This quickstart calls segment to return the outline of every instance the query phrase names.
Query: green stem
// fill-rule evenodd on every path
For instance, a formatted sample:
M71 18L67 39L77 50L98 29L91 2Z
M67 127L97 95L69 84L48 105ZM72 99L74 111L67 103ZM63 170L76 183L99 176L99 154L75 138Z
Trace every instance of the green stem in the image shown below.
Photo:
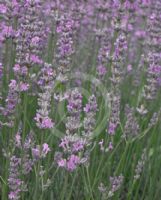
M64 184L61 197L61 200L64 200L65 199L65 195L67 190L68 183L69 175L67 172L67 176L66 174Z
M93 193L91 185L90 177L89 172L89 166L87 166L86 169L87 174L87 178L89 186L90 193L91 197L92 200L94 200Z

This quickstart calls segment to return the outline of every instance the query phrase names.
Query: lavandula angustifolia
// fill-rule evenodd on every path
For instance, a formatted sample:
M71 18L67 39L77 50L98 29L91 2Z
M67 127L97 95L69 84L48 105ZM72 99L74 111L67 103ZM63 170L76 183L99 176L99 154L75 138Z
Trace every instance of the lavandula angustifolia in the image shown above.
M36 145L35 139L34 139L32 131L26 138L24 143L22 147L23 154L22 161L22 173L25 175L29 174L33 169L33 167L41 160L39 159L44 159L51 150L50 149L47 143L43 143L42 145ZM32 155L31 157L31 153L32 151Z
M81 125L80 122L80 116L82 108L82 96L78 89L74 89L74 90L69 91L69 95L68 100L67 98L68 103L67 107L69 115L67 118L66 125L66 134L68 134L72 135L76 134Z
M126 23L124 22L124 18L126 18L125 13L126 15L125 10L123 6L120 2L116 2L116 5L114 2L113 5L114 11L112 20L111 24L114 31L113 36L116 41L115 41L113 46L112 46L110 54L112 53L112 55L109 60L111 63L111 79L110 77L111 82L111 86L110 101L111 106L110 116L108 124L108 132L111 136L115 134L118 124L119 126L120 120L120 109L121 93L120 88L122 81L123 74L124 70L123 65L125 64L126 58L127 46L126 27ZM109 146L106 150L112 150L113 146L112 141L110 141Z
M76 126L67 126L67 136L66 136L62 139L60 144L59 146L63 148L64 153L65 155L65 152L67 157L61 157L63 156L61 153L59 158L57 161L58 166L61 167L65 167L68 171L72 171L76 169L76 167L80 164L86 164L89 159L89 153L90 149L88 148L91 143L92 135L94 129L95 121L95 117L97 109L97 104L96 99L94 95L92 95L89 99L89 100L84 109L84 111L86 115L84 119L84 130L82 136L77 132L80 125L80 122L77 118L79 122ZM71 98L68 105L68 112L72 115L68 123L71 123L71 118L72 118L79 114L80 115L81 102L80 93L79 94L77 90L73 91L72 90L72 94L70 98ZM85 148L87 150L84 152Z
M44 25L42 20L41 19L39 14L41 9L42 4L41 1L23 1L21 7L21 12L24 13L19 19L19 28L18 35L16 43L16 64L14 68L14 70L20 85L20 91L26 91L28 90L30 86L29 79L31 75L31 70L34 64L38 65L42 64L42 61L40 57L42 50L43 41L45 37L44 34Z
M51 91L46 89L44 93L40 93L39 96L38 103L39 109L37 111L35 118L34 118L36 122L36 125L41 129L48 129L53 128L54 124L52 120L49 116L49 113L50 109L49 109L51 97Z
M79 70L81 71L84 70L84 67L80 67L80 58L79 53L81 49L84 44L85 43L81 40L84 40L85 36L85 31L83 30L84 28L83 24L83 20L86 14L86 3L82 1L74 1L76 2L71 1L71 5L74 5L68 8L69 16L70 14L74 23L73 30L73 52L72 57L71 68L74 68L75 66L79 66Z
M14 122L16 118L16 109L17 105L20 101L18 90L18 85L16 81L17 80L11 80L9 86L8 94L5 100L5 106L3 107L1 107L2 115L6 118L4 119L5 121L1 123L5 125L6 125L10 127L13 127L14 126Z
M136 166L135 171L134 180L138 180L143 172L143 168L145 167L145 164L147 160L147 151L148 150L144 149L142 154L141 157L141 158L138 162Z
M50 117L49 118L50 110L50 104L52 96L52 89L54 85L54 83L55 73L50 64L44 63L44 67L41 69L40 78L38 81L38 85L40 86L41 91L39 94L38 100L38 104L39 108L37 110L35 118L36 124L40 129L48 129L53 128L54 124L54 123Z
M34 147L35 143L35 141L32 133L29 133L26 138L24 142L24 144L22 144L23 157L20 159L22 159L21 164L22 162L22 174L26 175L30 173L32 171L34 163L34 160L31 158L30 153L31 149Z
M156 125L160 118L161 113L161 109L160 108L158 112L154 112L149 122L148 127L150 128Z
M108 70L107 68L110 55L111 45L110 40L111 40L113 35L112 30L111 28L107 29L109 28L105 28L101 30L101 35L97 33L95 34L99 35L96 37L98 37L101 44L100 48L98 52L97 65L97 72L100 78L102 79L104 77Z
M16 148L20 150L21 150L22 154L21 155L21 166L22 174L25 175L29 174L33 169L34 165L41 159L45 158L50 151L51 151L47 143L43 143L42 145L36 145L36 142L34 137L33 132L30 132L26 137L24 141L25 142L22 142L21 133L21 131L20 131L16 134L14 144L16 150ZM32 156L31 154L32 152Z
M84 160L86 160L86 157L82 157L85 155L81 155L82 150L83 151L86 144L86 140L82 138L78 135L74 134L76 135L67 135L63 138L61 140L61 144L60 142L59 147L61 147L63 151L63 153L59 152L56 153L55 156L55 160L59 167L61 167L67 169L68 171L72 171L76 169L79 164L84 163ZM57 157L58 153L59 153L59 157Z
M4 67L3 72L4 70L3 85L2 92L2 96L5 97L7 88L8 83L9 85L9 80L11 76L12 71L13 59L13 55L14 44L16 36L17 31L15 25L15 19L17 16L19 10L19 6L17 2L13 0L13 1L2 0L1 2L0 0L0 42L1 50L0 54L1 54L0 59Z
M148 8L150 8L150 2L152 1L148 0L138 0L137 3L138 3L139 11L139 15L143 17L144 18L145 17L146 19L147 16Z
M97 100L95 96L96 95L91 95L89 98L87 103L84 108L85 116L83 121L83 125L84 131L83 129L82 137L85 139L86 143L84 154L84 164L87 164L89 162L90 156L90 152L92 148L93 143L94 145L92 138L94 134L94 130L96 126L96 114L98 110Z
M137 37L135 35L135 30L137 30L136 23L140 23L137 20L137 16L138 8L137 1L132 1L127 0L124 4L125 10L127 10L127 13L125 17L126 28L128 33L127 38L128 50L127 61L125 62L128 62L133 65L134 65L137 59L137 52L138 46Z
M130 0L126 0L124 4L126 11L127 9L128 14L127 18L128 16L128 22L129 23L126 25L130 27L126 27L132 29L133 31L136 17L136 11L138 7L137 2L137 1L132 0L128 1Z
M112 86L114 89L118 89L120 86L120 84L122 80L123 69L123 65L125 61L126 56L127 46L126 34L123 32L117 37L114 47L115 48L112 58L112 69L111 67L112 76L111 78Z
M148 52L147 65L148 63L147 72L147 83L145 86L145 97L147 100L151 100L155 98L157 93L157 79L161 72L160 73L161 55L160 57L161 47L160 43L161 39L161 28L160 23L161 17L161 2L157 0L155 4L152 3L151 6L151 11L150 15L148 19L148 38L147 42L148 48Z
M94 0L92 1L90 0L87 2L82 3L85 4L82 6L84 6L82 10L83 10L83 15L81 23L81 28L79 38L80 36L79 41L79 43L82 47L83 45L83 43L84 45L86 41L89 45L89 40L91 40L90 36L92 31L93 31L93 27L95 27L96 20L95 17L95 6L97 2ZM93 19L95 20L92 20Z
M111 60L112 58L111 69L111 85L112 90L111 97L111 113L109 122L108 133L111 135L113 135L120 121L120 101L121 97L120 90L120 85L122 81L123 69L123 65L125 61L126 57L127 45L127 41L125 31L126 26L124 25L123 27L122 22L125 12L123 6L119 3L118 2L117 9L118 9L115 15L116 15L114 19L113 20L112 24L116 33L114 34L118 35L114 44L114 50Z
M28 176L32 171L37 162L45 158L50 150L50 149L47 143L45 143L40 146L35 144L35 140L32 132L29 133L23 142L21 137L21 133L22 131L20 127L15 137L15 141L14 139L13 144L14 147L10 153L11 157L10 158L10 164L8 181L9 189L9 199L15 199L13 200L21 199L21 193L27 191L28 189Z
M106 73L107 73L107 69L110 53L111 48L111 44L110 41L112 40L113 32L110 22L111 22L112 3L111 1L105 3L105 1L98 1L98 5L96 5L96 7L98 10L98 14L101 19L100 20L102 23L102 27L97 28L96 32L96 36L98 39L100 43L100 47L98 52L97 65L97 72L100 78L103 78Z
M153 52L153 49L155 53L160 53L161 49L161 47L160 43L157 42L160 42L161 38L160 34L161 32L160 17L161 19L160 13L161 15L161 2L158 0L156 0L155 4L153 3L151 3L151 15L149 16L149 20L150 20L148 25L149 25L148 27L150 43L149 42L149 47Z
M31 156L31 151L33 147L34 149L35 144L35 140L32 132L29 133L24 140L23 142L22 139L22 128L20 123L19 129L16 134L13 143L13 150L12 154L16 156L20 157L21 161L20 164L21 168L18 170L21 171L21 175L25 175L24 176L28 174L32 171L34 163L34 159Z
M106 186L102 183L100 184L98 188L102 195L101 198L101 200L106 200L111 199L114 195L121 187L123 183L124 179L123 175L118 176L110 177L110 183L109 187Z
M137 77L139 73L142 74L145 66L144 60L147 56L146 46L142 46L147 37L141 29L147 30L143 23L147 20L145 19L138 20L141 14L145 18L148 13L144 4L149 0L120 0L82 0L78 1L68 0L55 0L57 1L46 0L45 3L52 2L54 11L48 19L48 11L42 9L40 0L1 0L0 7L0 20L4 22L0 25L0 47L5 54L0 56L0 63L2 63L4 76L2 88L3 95L1 113L7 116L0 116L1 124L7 124L13 121L10 117L16 118L16 123L12 130L4 127L1 132L3 136L1 141L6 152L11 151L8 158L14 157L20 159L21 163L16 166L20 168L21 178L17 175L19 180L29 184L29 192L21 195L20 199L31 198L34 191L41 199L51 199L50 192L55 196L55 192L63 180L64 170L59 170L54 173L54 183L56 187L41 195L35 190L41 181L42 186L46 181L49 167L52 161L50 156L47 160L41 160L50 150L48 144L44 143L44 136L37 136L37 141L42 142L31 145L29 141L33 138L24 138L31 126L37 129L32 123L33 115L37 106L36 120L37 126L44 129L53 127L52 116L51 110L53 105L51 97L54 86L58 84L58 89L64 89L67 79L65 77L64 85L58 81L54 84L54 74L53 67L60 68L62 76L69 77L63 67L71 68L82 68L81 61L85 67L94 73L97 65L99 67L98 72L103 81L108 80L107 91L111 86L111 114L109 124L109 133L113 135L120 120L120 108L124 107L124 104L128 98L132 107L136 102L138 114L142 115L137 118L132 108L126 113L125 126L120 125L120 129L124 128L127 136L132 133L137 136L137 119L140 117L144 119L142 129L148 125L148 119L151 115L150 111L146 116L147 109L144 104L140 105L141 94L138 98L134 96L131 99L124 91L124 84L122 84L123 73L129 63L132 65L127 68L135 74L134 69L137 71L136 78L137 91L143 90L144 73L141 80ZM91 155L89 154L95 146L97 138L91 139L95 129L99 131L99 127L95 127L96 121L96 106L91 110L92 105L96 103L96 98L90 96L89 101L85 107L85 112L80 116L81 108L78 104L82 101L78 98L67 101L68 107L66 130L61 126L61 131L67 132L60 142L61 153L58 154L57 165L72 172L80 164L88 163L89 155L97 157L95 153ZM104 158L103 160L92 159L94 166L90 167L88 182L85 177L79 175L84 172L84 168L77 171L73 174L70 174L64 185L64 194L66 194L71 180L73 181L71 187L71 195L66 198L81 199L82 189L84 182L91 184L91 194L97 199L98 195L94 188L100 176L110 172L116 166L112 166L115 155L119 157L124 148L120 143L122 140L119 133L116 137L107 137L118 144L118 148L111 153L106 166ZM156 33L160 28L159 19L159 13L157 10L156 19L155 30L149 32L149 40L152 44L148 51L149 55L147 61L149 65L149 69L156 73L157 83L160 75L159 46L160 40ZM54 26L51 39L53 43L50 45L50 38L48 41L49 46L46 53L46 43L42 51L42 46L44 40L40 33L44 34L44 26L42 20L47 21L50 30L53 22L52 15L58 19ZM6 170L9 160L2 158L2 168L4 172L0 175L2 191L2 199L7 199L6 195L7 191L7 178L8 170ZM6 146L15 132L20 117L23 117L22 122L23 128L21 140L20 135L16 134L16 148ZM13 75L13 70L15 49L6 46L13 42L15 35L17 40L17 56ZM39 93L38 100L38 106L35 97L29 98L33 87L33 75L35 75L37 90L34 95ZM124 44L123 40L127 40L130 57L125 53L122 54L118 51L122 48L120 43ZM149 123L150 129L159 119L159 113L154 115ZM97 98L100 116L104 114L101 98ZM142 13L133 7L138 1L145 9ZM9 198L19 198L18 190L14 192L10 187L11 191ZM159 1L155 0L152 6L152 14L157 8L159 11ZM68 30L63 29L63 34L58 32L53 34L61 24ZM145 56L138 65L141 50L139 46L143 47L143 52ZM122 162L126 156L127 150L121 157L121 168L128 163ZM75 187L74 180L79 176L80 184ZM19 94L22 99L22 104L16 105ZM93 180L93 174L99 165L97 176ZM48 63L55 59L51 66L45 63L47 54ZM129 171L126 185L129 185L129 176L134 174ZM108 73L104 78L103 76L106 72L106 66L109 66ZM141 143L149 138L141 136ZM155 144L155 136L154 135L150 146ZM63 47L64 44L66 51L60 51L59 47ZM8 66L10 66L10 73L6 80L6 74L8 74ZM125 88L131 89L127 80ZM100 143L101 148L104 152L103 140ZM87 188L87 198L91 198L90 193ZM100 40L96 41L95 29ZM38 180L34 186L33 181L37 176ZM7 90L7 86L10 80L12 83ZM83 123L81 125L81 118L85 115ZM121 97L121 90L126 96ZM47 130L41 130L41 132L51 132ZM110 85L110 83L109 76L113 79ZM45 18L40 13L46 13ZM138 186L138 191L143 187ZM18 9L14 15L14 9ZM98 52L98 64L96 58ZM112 63L112 71L109 70ZM136 125L136 131L132 131ZM144 191L148 191L148 185ZM134 188L131 192L136 193ZM126 193L127 186L123 192ZM108 196L109 188L105 198ZM116 186L111 190L115 191ZM71 25L68 21L73 21ZM66 42L71 44L66 46ZM56 52L58 57L54 57ZM12 86L16 84L16 89ZM112 148L112 142L109 147ZM2 14L5 18L1 18ZM128 79L134 78L130 76ZM5 96L7 99L5 104ZM35 109L31 109L30 105ZM5 133L9 130L9 134ZM57 150L56 146L53 150ZM44 164L44 168L40 166ZM37 175L41 175L40 179ZM86 196L86 192L82 198ZM36 199L39 197L32 197Z
M146 61L147 47L146 43L147 35L147 20L149 12L150 5L150 1L139 0L137 3L136 18L135 22L136 21L134 29L135 30L134 33L135 33L132 38L135 38L133 39L135 43L135 45L134 46L132 41L130 46L135 48L134 52L132 47L131 49L130 47L130 57L129 59L133 66L132 74L133 76L133 83L132 83L135 87L139 88L140 84L141 85L144 73L145 73ZM138 51L139 49L139 53Z
M80 152L83 150L86 143L86 140L79 135L79 132L78 132L81 125L80 122L80 116L82 109L82 96L78 89L74 89L69 92L68 103L67 108L69 116L67 117L66 128L66 136L61 139L61 143L58 145L63 149L63 153L60 153L59 151L59 156L57 156L58 154L55 155L55 160L57 163L59 167L61 167L65 168L69 171L72 171L76 169L79 164L81 164L84 159L80 156Z
M145 46L145 41L147 34L147 30L146 28L148 16L150 8L150 6L151 2L148 0L138 0L137 5L138 3L137 9L138 13L137 11L137 22L139 22L139 28L138 26L135 34L141 42L142 48L143 48L144 44ZM146 49L142 49L143 51L144 53Z
M15 18L18 16L19 12L20 6L17 1L11 0L12 1L2 0L4 1L0 1L0 14L2 17L2 21L0 29L1 27L2 31L1 29L0 40L0 42L6 42L4 41L10 38L13 39L16 35L16 31L14 23Z
M94 128L95 128L96 118L95 120L97 109L98 111L97 104L97 103L95 95L93 95L89 97L88 102L84 108L85 116L83 123L84 127L84 137L90 138L92 136Z
M134 110L135 112L134 108L129 107L129 105L126 105L125 111L126 117L126 121L124 129L124 133L123 137L126 137L128 140L128 138L132 138L136 137L139 133L139 125L136 118L134 114L135 114Z
M21 193L25 188L24 183L21 179L20 177L21 175L21 171L20 173L21 167L20 169L21 163L21 158L15 157L17 156L12 156L10 159L9 177L8 180L9 187L10 193L9 191L8 199L17 200L21 199Z
M145 94L144 92L145 99L150 100L152 100L156 98L157 92L157 84L158 78L161 72L161 69L157 62L158 58L157 59L158 55L157 54L153 54L149 53L148 58L148 64L149 66L147 72L147 82L145 86Z
M123 183L124 178L123 175L119 175L119 176L110 177L110 182L111 186L109 192L108 193L108 197L111 198L115 193L117 191L120 189Z
M57 52L56 56L57 66L57 74L58 72L57 80L58 80L63 83L64 81L65 83L68 79L68 74L70 70L71 61L71 57L74 52L73 45L74 27L75 29L74 21L70 15L66 14L65 14L61 16L60 15L60 19L58 19L57 24L57 30L56 30L58 35L57 46Z

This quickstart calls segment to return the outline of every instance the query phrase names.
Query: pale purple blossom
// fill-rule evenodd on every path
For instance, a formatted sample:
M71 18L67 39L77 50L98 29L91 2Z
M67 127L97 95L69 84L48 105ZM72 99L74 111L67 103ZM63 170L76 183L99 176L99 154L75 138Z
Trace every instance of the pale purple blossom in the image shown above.
M42 116L38 113L37 113L35 118L34 118L36 121L37 122L37 126L42 129L48 129L53 128L54 124L54 122L52 121L53 120L48 117L44 117Z
M73 155L72 155L68 158L67 163L67 170L72 171L76 169L78 164L80 163L80 160L79 156Z
M48 147L50 146L46 143L44 143L42 147L42 157L46 157L46 155L52 150Z
M108 129L108 133L112 135L115 134L116 128L117 128L117 124L110 122L109 125Z
M37 147L36 148L32 148L32 155L35 160L36 160L40 159L41 155L40 149Z
M66 162L67 164L66 159L60 159L60 161L59 159L57 163L59 167L66 167Z

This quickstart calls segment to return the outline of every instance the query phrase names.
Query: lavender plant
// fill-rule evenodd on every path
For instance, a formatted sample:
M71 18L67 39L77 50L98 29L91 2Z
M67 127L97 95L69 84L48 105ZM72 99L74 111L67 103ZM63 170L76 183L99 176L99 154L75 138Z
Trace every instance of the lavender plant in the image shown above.
M77 200L103 200L108 199L119 200L159 200L161 195L160 187L161 181L161 155L160 117L161 107L160 99L161 85L161 0L155 0L31 0L0 0L0 199L5 200Z

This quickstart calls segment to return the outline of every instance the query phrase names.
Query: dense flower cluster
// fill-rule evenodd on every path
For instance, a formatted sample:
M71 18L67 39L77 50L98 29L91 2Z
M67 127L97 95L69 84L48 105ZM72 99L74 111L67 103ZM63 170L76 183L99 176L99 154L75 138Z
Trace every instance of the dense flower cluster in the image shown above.
M161 65L160 67L161 61L161 54L160 56L161 48L160 42L161 40L161 28L160 23L161 17L160 13L161 5L160 1L156 1L156 2L153 6L152 4L152 9L149 16L148 21L148 37L147 44L148 48L147 57L148 66L147 71L147 85L145 85L145 97L147 100L151 100L155 98L157 93L158 88L157 90L158 80L160 79L161 71Z
M26 177L31 173L39 160L44 159L51 150L50 150L49 146L46 142L40 146L39 145L35 145L35 140L33 136L33 133L29 133L25 140L23 144L22 139L22 130L20 126L18 133L17 131L14 142L14 154L11 156L10 161L10 166L8 182L10 192L8 198L10 199L14 199L16 200L21 199L21 193L26 191L28 190L24 177ZM23 154L23 157L21 157L21 154ZM23 174L23 179L22 177Z
M84 108L84 111L86 115L83 122L84 126L85 133L85 137L90 137L92 134L95 127L96 119L95 120L97 110L98 108L97 109L97 104L96 97L93 95L89 97L88 102Z
M125 110L127 118L124 129L124 134L126 138L130 137L134 137L138 135L139 133L139 125L136 119L134 109L129 107L127 104L126 108L126 112Z
M5 101L5 106L1 108L2 115L6 118L4 122L1 124L5 123L4 124L10 127L13 127L14 125L16 110L17 104L18 104L20 100L18 90L18 85L16 81L17 80L11 80L9 84L9 87L8 94Z
M10 192L8 198L10 199L14 199L16 200L20 199L20 192L22 191L21 187L22 189L23 181L19 178L20 176L20 167L21 159L14 156L12 156L10 160L10 172L8 180L8 183L11 191Z
M82 107L82 96L80 92L76 89L74 90L69 92L67 109L68 109L69 116L67 117L66 128L66 135L65 137L61 139L61 143L59 145L63 150L64 154L66 158L64 158L62 153L59 154L59 157L55 156L56 157L56 161L59 167L63 167L67 169L68 171L72 171L76 169L76 168L81 162L81 160L78 154L78 153L84 149L85 142L78 134L77 136L77 132L80 127L80 114Z
M38 81L38 85L39 85L42 91L43 92L39 93L38 103L39 109L38 109L35 117L36 125L41 129L48 129L53 128L54 124L54 123L50 117L49 118L50 109L50 105L52 94L52 88L54 85L54 78L55 74L53 69L52 68L50 64L45 63L43 68L41 70L40 77Z
M99 188L99 190L102 194L102 198L100 199L104 200L109 199L114 195L114 193L120 189L123 183L124 178L123 175L119 175L121 176L110 177L110 184L109 188L107 187L102 183L100 184L98 190Z
M135 174L134 179L137 180L139 179L143 171L144 165L145 167L145 163L147 160L146 149L144 149L142 154L141 157L141 158L138 162L135 170Z
M95 122L95 117L97 109L97 104L95 96L93 95L90 97L88 102L84 108L84 113L85 111L86 115L83 122L84 129L82 135L78 134L79 129L81 124L80 123L80 113L82 109L82 97L78 90L73 90L69 96L67 108L70 115L71 116L67 118L68 120L66 126L66 135L62 140L61 138L61 142L59 145L63 150L65 158L64 158L62 153L59 153L59 157L58 158L56 154L56 161L59 167L63 167L67 169L68 171L72 171L76 169L79 164L83 164L87 162L89 158L88 156L89 156L90 151L89 146L91 142L91 137L93 133ZM71 122L75 121L72 125ZM70 121L70 125L69 124Z
M76 89L70 92L69 93L68 99L68 103L67 107L69 115L67 118L66 127L66 133L69 134L74 135L76 132L80 127L81 126L80 121L80 115L82 108L82 96L80 92Z
M67 81L68 77L67 78L67 73L70 71L71 57L74 52L74 43L73 39L74 35L73 36L74 30L74 26L75 28L74 22L71 16L69 15L65 15L61 17L57 23L58 23L57 29L57 33L59 37L58 41L57 42L58 51L57 54L57 61L58 69L57 67L58 73L58 77L56 78L62 82L63 82Z

